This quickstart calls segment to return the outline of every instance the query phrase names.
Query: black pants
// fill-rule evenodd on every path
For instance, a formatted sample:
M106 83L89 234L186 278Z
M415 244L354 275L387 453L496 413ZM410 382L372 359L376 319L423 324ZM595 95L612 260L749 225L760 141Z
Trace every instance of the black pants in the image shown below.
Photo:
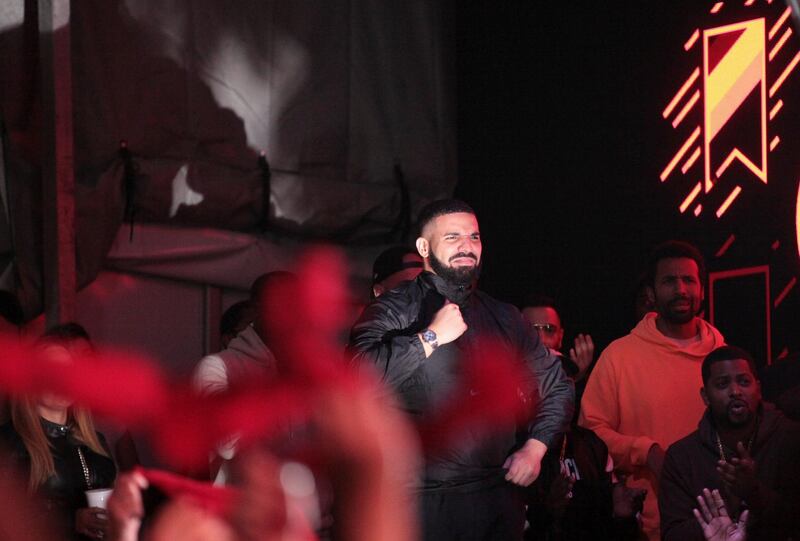
M423 539L427 541L518 541L522 540L525 517L525 506L518 488L507 482L499 485L483 488L468 492L449 490L434 492L423 492L421 496L421 504Z

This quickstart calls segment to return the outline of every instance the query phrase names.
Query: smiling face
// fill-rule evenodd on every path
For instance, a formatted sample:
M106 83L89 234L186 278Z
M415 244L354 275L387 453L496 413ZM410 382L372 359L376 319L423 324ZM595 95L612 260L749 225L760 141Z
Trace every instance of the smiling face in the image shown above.
M654 299L655 309L659 316L671 324L681 325L691 322L699 311L704 293L700 279L698 266L694 259L679 257L677 258L666 258L659 261L657 265L654 280Z
M717 426L724 428L735 428L744 426L753 421L761 401L760 385L748 361L741 359L716 361L709 366L709 375L700 392L704 402L709 408Z
M474 214L463 212L457 212L439 216L430 221L425 227L416 244L419 253L424 258L426 270L432 271L450 283L461 285L467 285L477 278L479 273L482 250L480 235L477 219Z

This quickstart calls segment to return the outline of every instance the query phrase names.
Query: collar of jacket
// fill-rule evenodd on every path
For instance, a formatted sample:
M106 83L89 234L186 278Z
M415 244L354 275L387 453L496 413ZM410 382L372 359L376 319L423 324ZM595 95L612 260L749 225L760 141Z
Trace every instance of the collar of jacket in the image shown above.
M41 424L46 436L53 438L68 436L72 429L72 423L64 425L52 422L46 419L40 417Z
M475 282L466 286L462 285L455 285L446 281L441 277L431 272L427 271L422 273L421 278L429 285L451 302L457 304L463 308L467 303L470 296L475 289Z

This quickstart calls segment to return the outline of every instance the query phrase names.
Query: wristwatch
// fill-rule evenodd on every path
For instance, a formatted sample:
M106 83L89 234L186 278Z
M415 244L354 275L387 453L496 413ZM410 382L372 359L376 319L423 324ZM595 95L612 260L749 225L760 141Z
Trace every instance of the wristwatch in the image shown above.
M437 334L429 328L422 331L421 336L423 341L431 346L431 349L434 350L438 348L439 346L437 339Z

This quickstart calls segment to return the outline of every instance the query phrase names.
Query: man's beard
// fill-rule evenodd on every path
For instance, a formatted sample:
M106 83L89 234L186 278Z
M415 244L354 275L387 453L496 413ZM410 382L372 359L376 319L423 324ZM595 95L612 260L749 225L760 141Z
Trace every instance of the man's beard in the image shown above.
M671 304L679 299L672 299L664 304L657 299L656 304L656 310L660 317L673 324L685 324L691 322L694 318L699 310L699 306L695 299L680 299L683 300L688 300L690 304L690 310L685 312L673 311Z
M448 283L457 286L467 286L478 279L480 274L480 263L477 262L477 258L471 253L460 252L451 257L450 260L462 257L471 257L476 260L476 265L472 266L456 267L445 266L433 253L430 253L430 265L434 272Z

